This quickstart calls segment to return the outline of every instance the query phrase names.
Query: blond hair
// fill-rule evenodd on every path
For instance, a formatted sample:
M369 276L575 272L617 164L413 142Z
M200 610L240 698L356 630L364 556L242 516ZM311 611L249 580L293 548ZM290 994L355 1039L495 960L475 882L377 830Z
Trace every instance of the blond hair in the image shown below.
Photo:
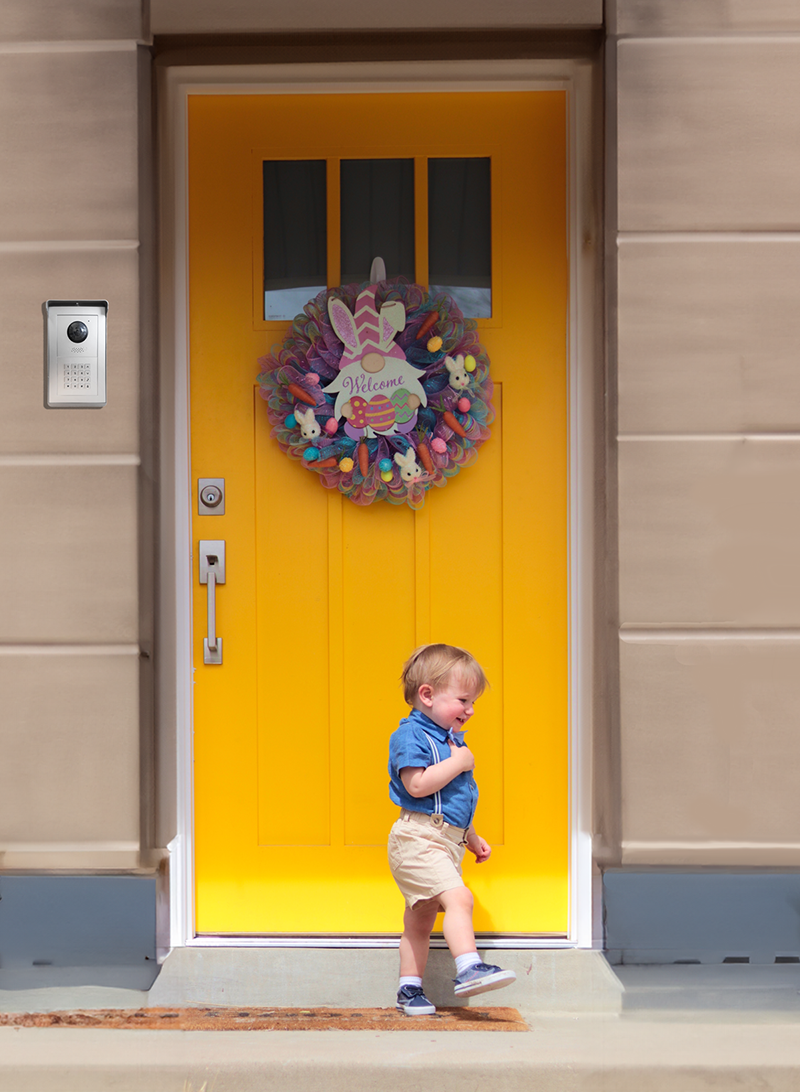
M419 646L411 655L404 665L401 678L403 684L405 701L413 707L420 687L426 683L436 690L448 683L452 676L457 675L467 686L474 688L477 698L489 684L483 669L474 657L467 651L459 647L440 643Z

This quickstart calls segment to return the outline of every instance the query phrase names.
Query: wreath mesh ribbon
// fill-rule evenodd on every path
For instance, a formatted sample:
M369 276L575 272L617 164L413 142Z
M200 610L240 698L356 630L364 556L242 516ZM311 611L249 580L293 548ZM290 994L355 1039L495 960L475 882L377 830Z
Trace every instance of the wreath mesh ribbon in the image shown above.
M466 319L448 294L430 295L425 289L400 278L372 284L350 285L325 290L307 303L281 345L259 360L260 396L265 399L273 436L287 455L318 476L323 487L337 489L357 504L366 505L383 499L417 509L423 506L426 492L473 463L494 419L488 355L478 339L475 320ZM379 342L385 356L386 374L406 372L409 378L400 389L390 390L393 380L362 374L359 353ZM352 333L344 330L343 319L350 319ZM333 301L342 301L349 314L344 313ZM371 355L382 369L378 351ZM365 336L377 343L363 345Z

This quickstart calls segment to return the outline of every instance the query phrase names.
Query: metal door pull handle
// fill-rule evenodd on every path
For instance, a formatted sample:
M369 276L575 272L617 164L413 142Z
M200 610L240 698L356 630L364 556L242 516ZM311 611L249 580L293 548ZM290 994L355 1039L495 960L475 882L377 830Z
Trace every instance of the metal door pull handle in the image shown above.
M207 578L207 607L208 635L206 643L210 652L216 652L218 648L218 642L216 634L215 590L216 586L216 580L215 567L217 560L216 556L209 558L209 570Z
M225 540L202 540L199 544L200 571L199 575L200 583L207 583L207 636L204 640L204 664L214 665L222 663L222 638L216 634L216 585L225 583Z

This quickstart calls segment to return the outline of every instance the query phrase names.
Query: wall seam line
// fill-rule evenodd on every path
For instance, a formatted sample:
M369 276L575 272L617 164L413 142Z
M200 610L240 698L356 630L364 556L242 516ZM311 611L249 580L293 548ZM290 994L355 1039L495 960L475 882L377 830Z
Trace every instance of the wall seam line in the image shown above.
M66 643L40 643L7 644L0 643L0 657L31 655L37 656L51 655L118 656L140 656L140 648L138 644L88 644Z
M149 44L140 39L128 39L90 40L92 39L57 41L0 42L0 55L14 55L38 53L90 53L135 52L139 45Z

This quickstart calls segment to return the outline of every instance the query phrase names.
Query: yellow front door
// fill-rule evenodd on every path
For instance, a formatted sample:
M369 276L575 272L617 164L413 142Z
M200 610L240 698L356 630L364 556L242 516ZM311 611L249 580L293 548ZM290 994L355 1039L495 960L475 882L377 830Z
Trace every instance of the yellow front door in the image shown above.
M401 929L402 901L387 871L385 844L395 811L388 799L388 737L405 711L398 682L401 665L415 645L436 639L470 648L492 681L468 732L481 793L475 827L494 847L492 860L479 867L465 863L465 877L476 897L475 926L480 932L564 935L568 929L567 335L568 323L566 94L560 91L531 92L296 95L196 95L189 98L189 240L195 647L194 702L196 931L201 934L394 933ZM326 281L339 285L342 248L339 182L344 160L413 160L414 278L428 284L428 159L481 157L491 163L491 317L478 318L479 335L491 359L497 421L475 464L429 494L421 511L379 503L361 507L320 485L316 475L286 458L276 443L255 381L259 358L285 336L289 322L265 320L263 221L264 162L323 161L327 210ZM203 664L207 588L198 579L198 540L226 541L226 583L216 588L217 628L223 640L223 664ZM197 481L225 478L225 513L198 515Z

